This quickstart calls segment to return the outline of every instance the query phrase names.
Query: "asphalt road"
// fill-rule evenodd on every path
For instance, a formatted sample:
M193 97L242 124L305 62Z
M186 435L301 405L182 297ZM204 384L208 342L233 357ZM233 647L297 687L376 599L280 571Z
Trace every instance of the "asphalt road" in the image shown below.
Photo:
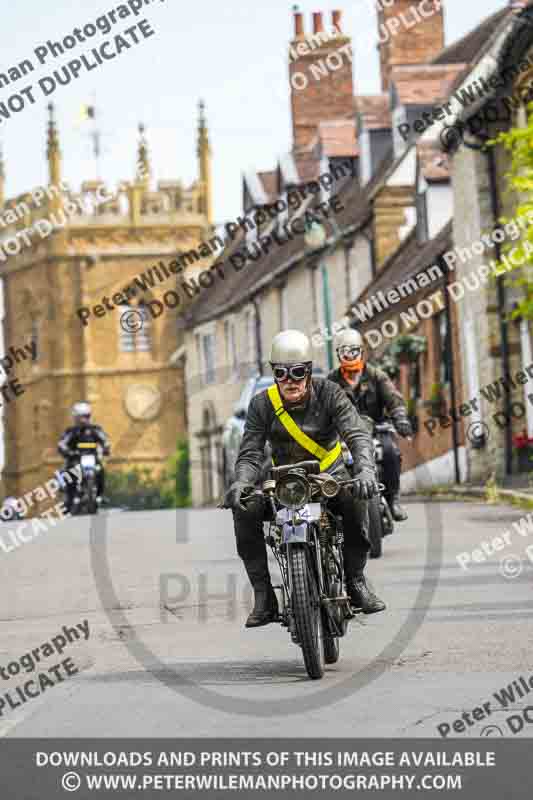
M68 520L10 553L0 552L1 611L0 668L7 665L61 634L62 628L89 621L89 639L67 643L61 655L43 656L37 670L45 670L68 657L80 673L45 686L41 694L13 709L6 700L0 719L0 735L24 737L35 736L268 736L439 737L437 726L450 725L464 713L469 715L455 735L461 738L484 735L513 735L506 719L533 704L533 692L517 691L506 709L493 695L522 675L526 683L533 674L532 635L533 566L524 551L533 540L515 533L503 550L463 571L456 557L495 537L524 514L520 510L477 503L409 504L410 519L386 540L384 558L370 563L368 574L388 606L387 612L357 620L341 644L341 658L320 681L308 681L299 650L279 625L248 631L242 626L251 600L244 573L235 552L230 512L216 511L129 513L103 516L91 534L91 519ZM25 671L0 678L0 691L16 698L16 688L37 674ZM522 557L522 573L513 578L502 575L500 558L512 555ZM473 719L472 710L491 703L483 718ZM533 724L525 723L518 736L532 736ZM509 561L504 569L515 573L517 561Z

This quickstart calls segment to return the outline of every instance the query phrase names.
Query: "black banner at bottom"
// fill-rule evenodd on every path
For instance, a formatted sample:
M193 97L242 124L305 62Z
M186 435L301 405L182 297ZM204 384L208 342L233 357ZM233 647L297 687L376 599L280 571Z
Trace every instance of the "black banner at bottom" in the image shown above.
M237 793L240 797L253 798L271 794L277 797L346 797L375 795L386 800L414 794L419 799L442 796L473 800L532 799L533 781L530 763L531 740L472 739L468 742L415 739L364 740L360 739L156 739L26 739L4 738L0 750L0 796L14 800L56 800L70 796L82 800L99 797L158 798L169 796L184 798L222 798Z

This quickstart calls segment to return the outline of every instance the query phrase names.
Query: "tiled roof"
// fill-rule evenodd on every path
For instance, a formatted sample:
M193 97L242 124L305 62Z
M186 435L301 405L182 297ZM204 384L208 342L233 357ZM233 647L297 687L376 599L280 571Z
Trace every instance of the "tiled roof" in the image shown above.
M364 96L356 97L356 110L362 116L364 127L371 130L376 129L391 129L391 123L390 99L388 94L379 94L381 95Z
M432 64L447 64L470 63L477 61L482 52L487 47L492 36L506 18L512 14L511 8L506 7L488 17L475 28L463 37L447 47L432 61Z
M395 66L391 72L391 81L395 87L401 105L430 105L448 96L450 88L454 83L458 75L464 71L468 65L464 63L459 64Z
M417 240L416 231L412 232L405 240L397 251L388 258L376 277L354 302L352 305L356 305L379 291L385 292L397 286L400 282L408 280L434 264L439 257L453 246L453 224L451 220L439 233L435 238L421 245Z

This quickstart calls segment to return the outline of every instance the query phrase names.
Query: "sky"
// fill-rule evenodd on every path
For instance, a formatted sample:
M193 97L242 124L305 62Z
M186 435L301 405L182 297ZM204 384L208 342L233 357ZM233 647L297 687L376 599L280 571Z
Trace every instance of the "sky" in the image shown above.
M45 151L46 105L51 99L56 104L65 179L76 189L83 180L96 178L89 124L79 121L82 104L95 104L102 138L101 176L112 184L134 176L138 121L145 122L155 179L182 179L188 184L197 177L196 136L198 99L205 99L213 156L214 205L216 222L226 221L241 213L241 173L252 167L260 170L273 168L278 156L290 148L288 45L293 33L292 2L271 0L267 3L208 0L186 3L175 0L153 0L135 17L119 20L108 35L100 34L66 52L72 59L146 17L155 34L120 54L89 72L84 71L68 85L59 85L48 99L37 87L34 101L6 120L0 116L0 138L4 151L7 196L12 196L44 183L47 177ZM51 41L60 41L75 29L120 6L120 2L96 0L84 5L65 0L43 4L42 0L19 0L6 11L0 31L0 73L28 58L38 67L26 77L0 89L0 103L64 64L65 57L49 58L40 66L33 50ZM354 78L357 91L370 94L380 90L376 42L377 23L371 0L304 0L298 4L305 17L306 30L310 30L312 11L343 10L343 31L352 36L355 44ZM457 39L505 4L505 0L444 0L447 44Z

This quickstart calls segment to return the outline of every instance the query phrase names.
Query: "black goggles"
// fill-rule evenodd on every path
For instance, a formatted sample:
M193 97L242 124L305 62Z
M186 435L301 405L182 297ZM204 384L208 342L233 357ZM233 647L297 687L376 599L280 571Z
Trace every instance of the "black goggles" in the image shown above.
M311 367L307 364L297 364L288 366L280 365L273 365L273 375L277 381L284 381L289 378L295 381L301 381L308 375L311 373Z
M360 346L343 346L339 348L338 353L341 358L347 360L355 360L361 358L363 353L363 348Z

